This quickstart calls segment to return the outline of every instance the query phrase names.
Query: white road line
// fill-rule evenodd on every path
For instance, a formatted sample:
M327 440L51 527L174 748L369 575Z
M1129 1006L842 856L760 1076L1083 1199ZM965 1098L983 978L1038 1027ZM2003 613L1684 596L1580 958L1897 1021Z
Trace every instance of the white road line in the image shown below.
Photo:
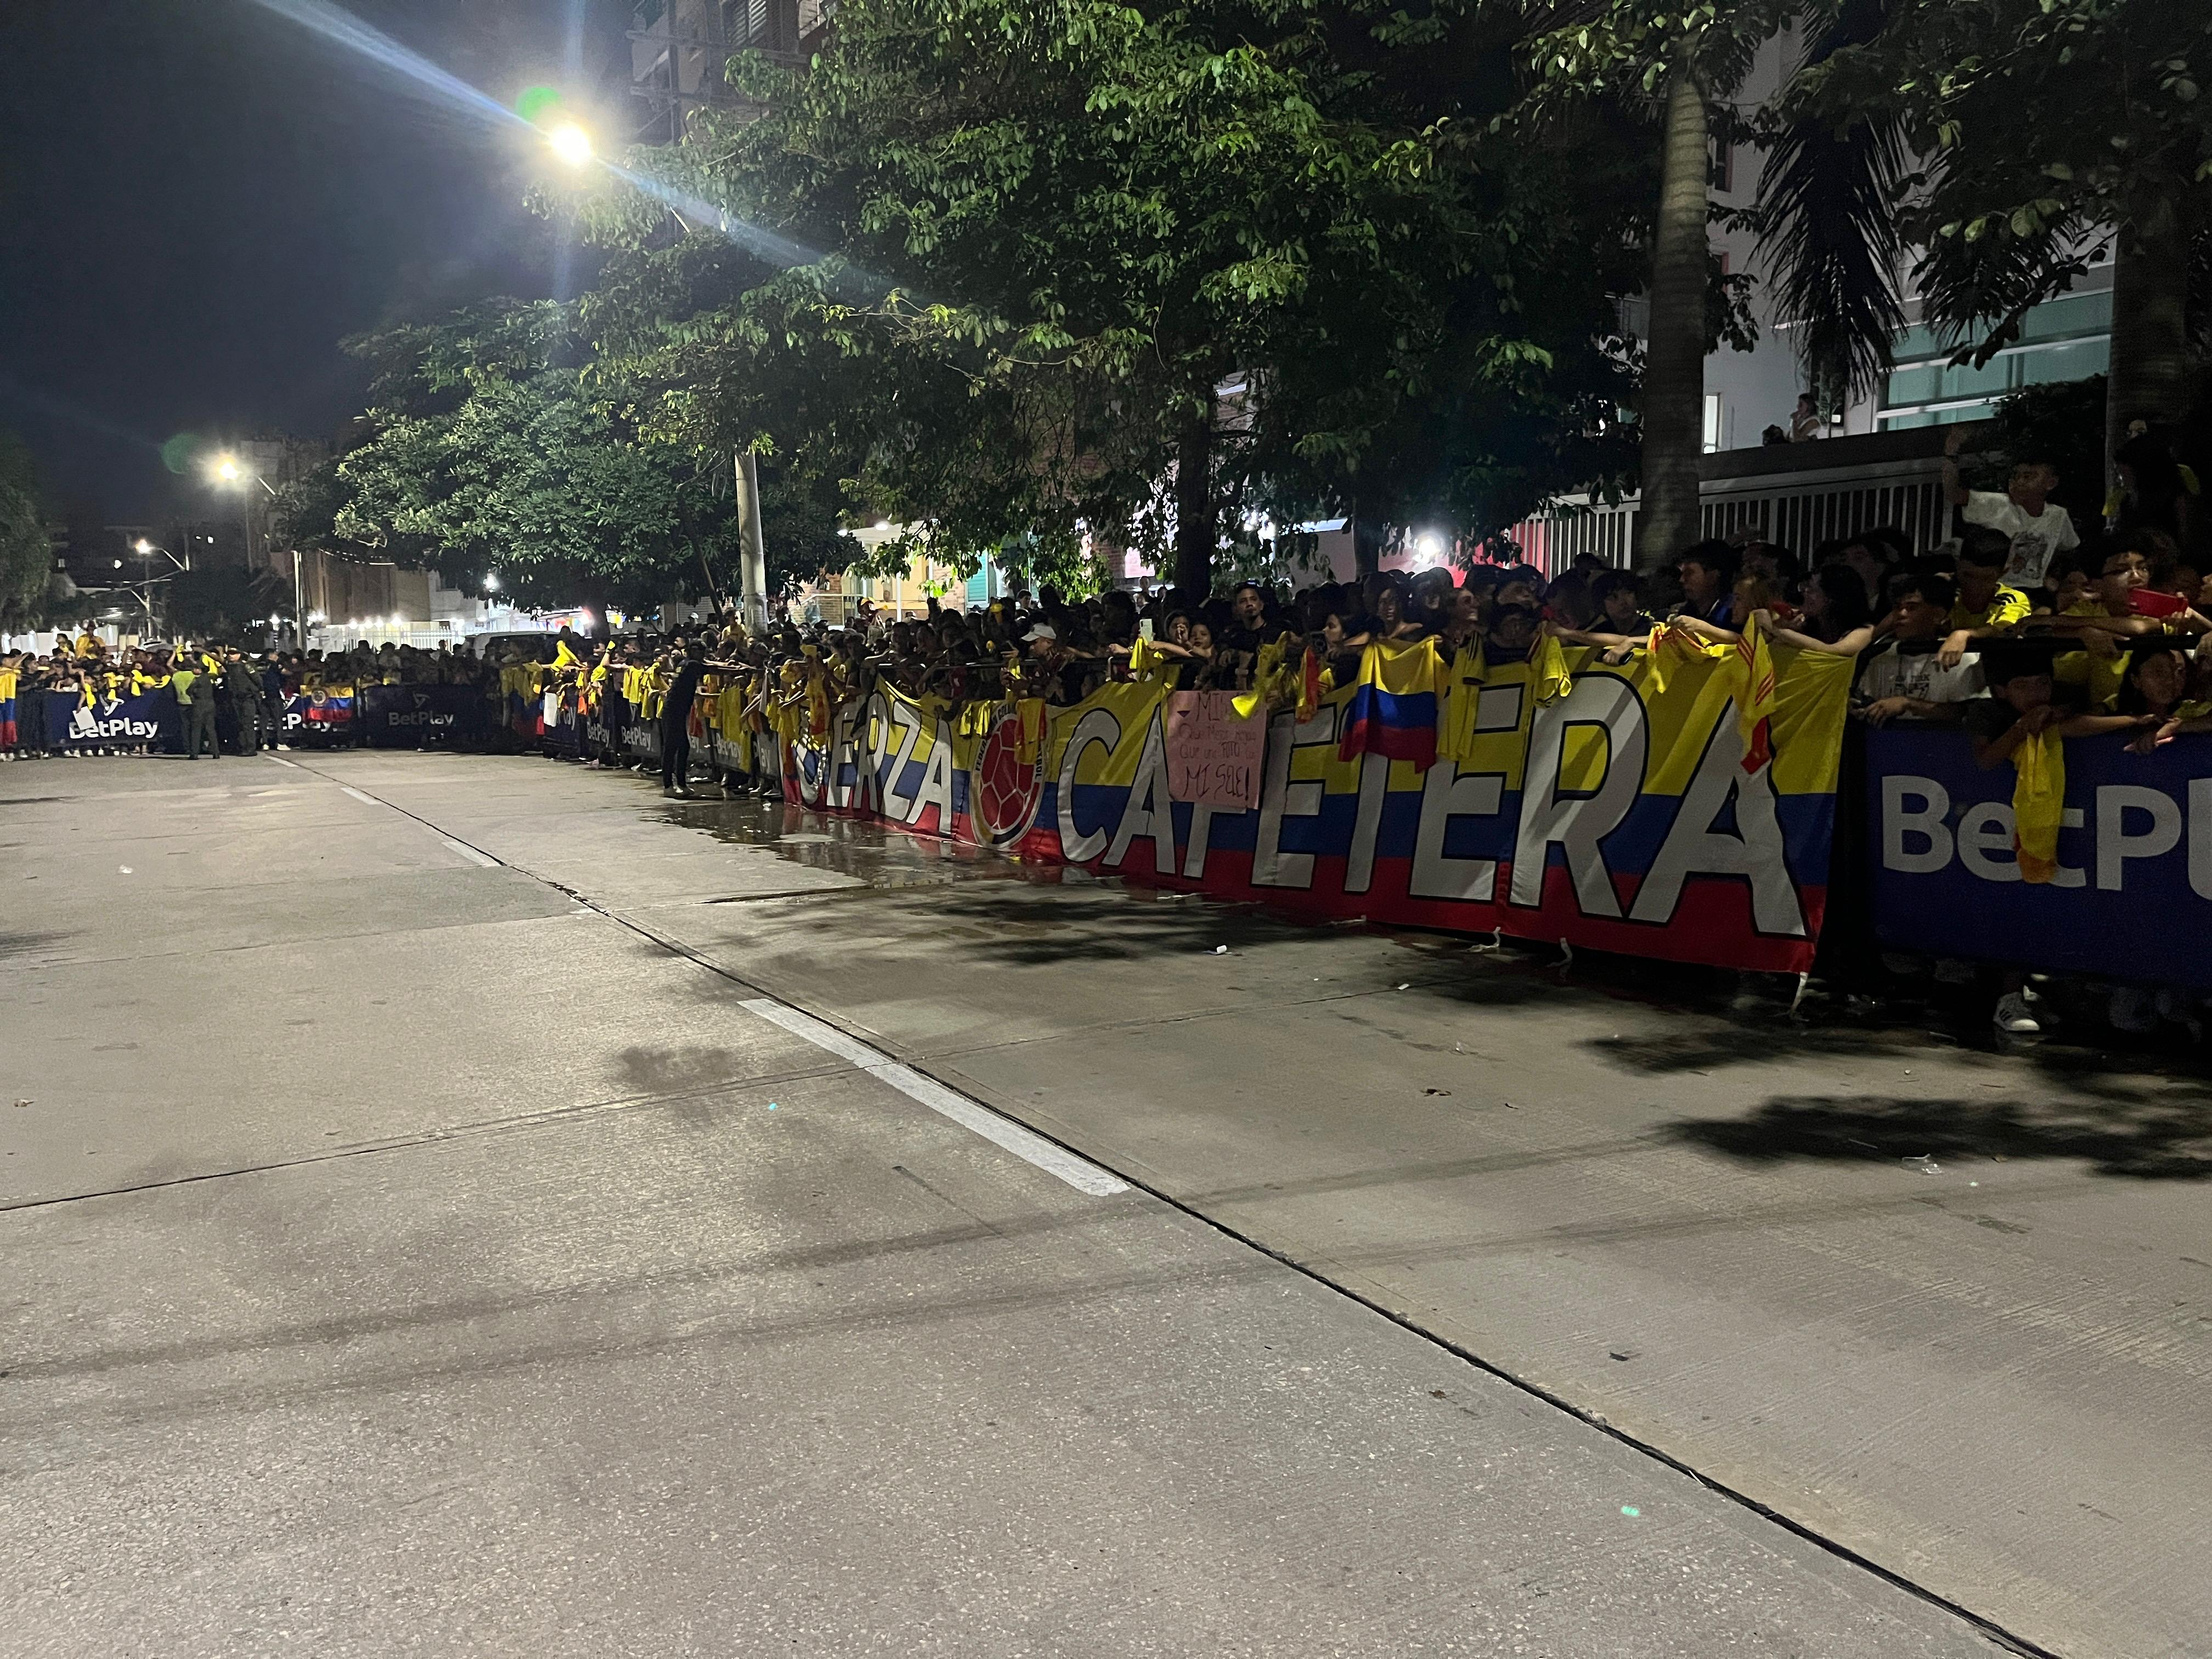
M472 862L484 867L498 867L500 860L462 842L433 830L433 834L448 848Z
M384 804L374 798L349 786L342 786L342 793L364 804L380 806Z
M292 769L305 769L295 763L272 755L264 757L276 764Z
M770 999L749 999L740 1004L744 1009L836 1054L862 1070L889 1063L888 1056L820 1020Z
M915 1071L825 1023L770 999L750 999L739 1005L750 1012L835 1054L927 1107L1088 1194L1103 1197L1129 1190L1127 1183L1109 1172Z

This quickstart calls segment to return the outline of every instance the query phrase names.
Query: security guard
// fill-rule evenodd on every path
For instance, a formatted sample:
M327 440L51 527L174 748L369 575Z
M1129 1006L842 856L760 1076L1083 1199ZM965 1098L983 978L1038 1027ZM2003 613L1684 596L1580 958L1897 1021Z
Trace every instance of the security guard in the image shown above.
M235 721L238 752L251 757L262 748L262 689L258 678L245 661L239 648L233 647L222 652L222 679Z

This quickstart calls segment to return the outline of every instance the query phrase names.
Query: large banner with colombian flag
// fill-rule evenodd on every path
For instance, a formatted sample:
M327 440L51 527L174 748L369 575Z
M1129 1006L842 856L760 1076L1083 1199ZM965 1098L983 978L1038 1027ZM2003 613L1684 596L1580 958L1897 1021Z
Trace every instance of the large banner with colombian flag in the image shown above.
M1465 651L1448 663L1431 641L1369 647L1355 684L1318 692L1309 680L1292 707L1249 716L1267 721L1257 805L1243 811L1179 799L1162 716L1173 695L1160 683L1111 684L1074 707L915 701L887 690L792 726L781 746L787 798L813 809L873 816L915 830L1154 883L1335 916L1523 937L1668 959L1779 972L1808 969L1825 910L1838 772L1853 663L1848 656L1712 646L1662 632L1651 650L1616 666L1546 640L1531 663L1490 665Z

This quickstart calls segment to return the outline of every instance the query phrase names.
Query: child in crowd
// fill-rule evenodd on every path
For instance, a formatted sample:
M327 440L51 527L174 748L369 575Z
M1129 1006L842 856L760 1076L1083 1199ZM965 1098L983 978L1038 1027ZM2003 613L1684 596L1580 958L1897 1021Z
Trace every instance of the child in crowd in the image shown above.
M1978 656L1971 653L1948 664L1942 659L1945 635L1955 614L1958 593L1952 581L1938 574L1907 577L1901 584L1894 608L1884 623L1889 640L1862 667L1855 691L1854 712L1877 726L1896 720L1929 724L1956 724L1969 701L1983 690Z

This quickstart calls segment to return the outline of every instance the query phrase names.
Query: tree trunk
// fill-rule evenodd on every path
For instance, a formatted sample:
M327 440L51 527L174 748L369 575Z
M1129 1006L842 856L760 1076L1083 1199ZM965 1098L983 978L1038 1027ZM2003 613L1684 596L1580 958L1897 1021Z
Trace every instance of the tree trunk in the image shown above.
M1174 580L1184 605L1201 604L1211 593L1217 531L1212 477L1214 437L1214 392L1210 383L1201 393L1201 410L1183 430L1178 442L1175 493L1176 514Z
M1371 517L1363 516L1355 503L1350 526L1353 537L1356 573L1362 580L1378 572L1384 543L1383 525Z
M1665 113L1661 197L1656 229L1640 410L1641 496L1637 524L1636 567L1647 571L1668 564L1699 538L1698 463L1703 440L1704 363L1707 335L1709 131L1705 90L1693 74L1680 72L1670 88Z
M2107 398L2106 451L2108 488L2112 477L2112 453L2125 441L2129 422L2140 419L2154 425L2178 420L2187 412L2191 388L2186 317L2190 243L2181 204L2170 196L2148 200L2117 237Z

